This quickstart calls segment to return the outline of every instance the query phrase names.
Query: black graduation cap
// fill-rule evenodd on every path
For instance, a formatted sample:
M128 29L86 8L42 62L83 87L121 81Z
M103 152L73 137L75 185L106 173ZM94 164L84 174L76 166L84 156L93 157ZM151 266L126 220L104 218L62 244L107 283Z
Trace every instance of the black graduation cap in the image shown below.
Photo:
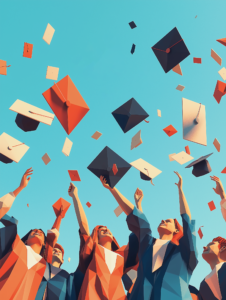
M202 176L207 174L211 172L212 170L208 161L207 160L208 157L214 153L211 153L211 154L204 156L201 157L193 162L187 166L185 167L188 168L189 168L193 166L192 174L196 177Z
M129 24L132 30L133 29L137 27L134 21L131 21Z
M118 108L114 111L113 110L112 114L116 120L123 131L125 133L137 125L144 120L149 116L147 113L139 104L134 98L131 98L131 99Z
M131 49L131 53L132 55L135 51L135 49L136 45L134 44L133 44Z
M190 53L187 48L183 40L176 27L172 30L158 42L152 47L152 49L160 63L165 72L166 73L170 71L172 69L182 61L188 56L190 55Z
M131 167L132 166L128 163L117 154L108 147L106 146L92 162L88 167L89 170L93 173L99 178L101 177L99 176L104 176L104 177L111 188L112 188L118 183ZM116 164L118 171L114 176L114 174L112 169L114 164Z
M22 130L26 132L31 131L32 131L36 130L40 122L37 121L27 117L20 114L17 114L16 120L15 121L18 127L22 129Z

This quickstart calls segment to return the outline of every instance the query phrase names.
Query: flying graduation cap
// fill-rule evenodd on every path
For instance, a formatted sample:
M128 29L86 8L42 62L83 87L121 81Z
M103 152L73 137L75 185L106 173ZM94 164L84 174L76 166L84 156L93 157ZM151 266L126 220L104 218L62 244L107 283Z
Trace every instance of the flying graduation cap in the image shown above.
M99 178L103 175L107 182L112 189L116 184L117 184L128 171L131 167L132 166L128 163L117 154L108 147L106 146L99 154L91 163L88 167L89 170ZM112 168L115 163L117 166L118 172L114 175Z
M147 113L139 104L134 98L131 98L131 99L118 108L114 111L112 113L113 116L125 134L127 132L131 129L150 116Z
M29 147L5 133L2 133L0 136L0 161L4 163L12 163L13 161L17 163L18 163L25 154L28 151Z
M130 165L134 167L135 168L140 171L140 175L141 179L147 181L151 181L152 185L152 179L159 175L162 171L159 170L155 167L148 163L142 159L141 158L137 160L130 163Z
M17 112L17 116L15 121L18 127L24 131L26 132L31 131L35 131L37 128L40 122L49 125L51 125L54 118L54 114L53 114L27 103L20 100L16 100L12 106L9 109L15 112Z
M187 57L191 54L190 53L187 48L181 36L176 27L173 29L158 42L152 47L153 51L160 63L166 74L168 72L176 66Z
M195 177L199 177L207 174L211 172L212 170L209 163L207 159L209 156L213 154L214 153L212 153L205 156L203 156L196 160L192 162L192 163L185 167L186 168L194 167L193 168L192 173Z

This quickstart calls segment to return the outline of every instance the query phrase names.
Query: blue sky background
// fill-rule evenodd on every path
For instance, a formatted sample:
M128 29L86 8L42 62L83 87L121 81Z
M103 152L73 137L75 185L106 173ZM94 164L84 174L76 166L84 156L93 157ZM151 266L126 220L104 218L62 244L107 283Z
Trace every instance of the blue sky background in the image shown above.
M218 0L217 5L212 1L143 1L124 0L116 1L81 1L0 1L1 16L0 21L1 41L0 58L11 65L6 76L0 76L0 133L5 132L31 147L19 163L6 164L0 163L0 195L4 195L18 187L22 175L27 168L33 167L34 173L28 186L16 199L10 213L19 220L18 230L21 237L32 228L43 228L46 232L52 225L56 217L51 206L61 197L72 203L67 191L70 183L68 169L78 170L82 181L77 183L78 191L89 222L90 232L96 224L107 225L115 236L121 246L127 242L129 233L124 214L117 218L113 211L118 205L109 192L103 188L97 177L86 168L106 145L129 162L142 158L163 171L154 181L154 187L148 182L142 181L138 171L132 168L116 186L130 201L134 202L133 194L138 186L144 192L143 209L150 222L154 236L157 236L157 227L162 219L176 217L180 222L178 190L175 184L177 177L172 171L178 171L184 179L183 189L191 210L192 218L196 220L196 233L201 225L205 237L201 240L197 234L197 245L199 253L199 263L194 272L190 283L198 288L201 281L210 271L210 267L201 257L202 247L217 236L225 236L226 225L220 210L220 197L216 195L212 189L215 185L210 179L209 175L219 176L226 183L225 175L220 173L226 165L225 115L226 105L226 98L219 104L212 98L217 80L223 80L217 72L226 65L226 48L215 40L226 37L225 22L226 2ZM68 137L73 143L70 156L66 157L61 151L67 134L56 117L51 126L40 124L37 131L26 133L19 129L15 123L16 114L8 109L18 99L52 112L42 94L53 85L53 81L45 78L47 66L60 67L58 81L69 75L91 110ZM183 77L171 71L166 75L150 47L158 41L176 26L191 53L181 64ZM207 147L183 140L182 121L182 97L201 103L206 106L207 129ZM77 269L79 244L77 219L72 204L61 224L59 242L65 248L65 260L64 267L69 273ZM110 113L132 97L135 98L149 114L149 124L143 122L125 134ZM168 154L182 152L187 144L190 148L191 155L195 158L214 152L209 161L212 168L211 174L196 179L192 174L192 169L187 169L175 162L169 162ZM41 39L49 22L55 30L51 45L47 44ZM23 58L23 42L33 43L33 59ZM143 144L131 151L131 139L141 129ZM161 130L171 123L179 132L170 138ZM210 56L211 48L223 58L221 67ZM217 152L212 144L216 137L221 144L221 153ZM41 158L47 152L52 161L46 167ZM99 140L92 140L91 135L97 130L103 134ZM207 202L215 201L216 210L210 212ZM193 64L193 57L202 57L202 64ZM137 28L132 30L127 23L135 21ZM176 90L178 84L186 86L183 92ZM133 56L130 52L133 43L137 46ZM157 117L157 109L161 109L162 117ZM92 204L90 209L84 204L88 201ZM72 262L66 261L69 256Z

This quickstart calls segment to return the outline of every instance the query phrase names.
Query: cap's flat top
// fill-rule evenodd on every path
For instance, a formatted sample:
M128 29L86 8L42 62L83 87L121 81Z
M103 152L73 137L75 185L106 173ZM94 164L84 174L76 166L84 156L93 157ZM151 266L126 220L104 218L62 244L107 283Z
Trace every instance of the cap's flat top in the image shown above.
M186 153L186 152L183 151L175 155L171 156L171 158L179 163L179 164L184 165L182 164L186 163L191 160L194 159L193 157Z
M189 168L193 166L206 159L214 153L210 153L212 154L209 154L205 156L203 156L189 164L189 165L185 167L188 168Z
M32 105L20 100L16 100L12 106L9 109L24 116L28 117L39 122L49 125L51 125L54 118L54 114L50 113L46 111L36 107Z
M148 176L153 179L154 178L159 175L162 171L161 171L147 162L140 158L140 159L137 160L130 163L130 165L131 165L142 173Z
M46 79L57 80L58 78L59 68L50 66L47 67Z
M173 155L174 156L177 154L175 153L172 154L170 154L169 157L170 162L173 161L174 161Z
M28 150L30 148L27 146L26 145L5 133L2 133L0 136L0 153L17 163L18 163ZM10 151L8 148L8 147L11 149Z
M206 121L205 106L201 105L200 113L199 114L199 122L197 125L193 122L197 116L200 107L200 103L197 103L193 101L183 98L182 99L182 103L183 125L183 139L203 145L207 146L206 127Z

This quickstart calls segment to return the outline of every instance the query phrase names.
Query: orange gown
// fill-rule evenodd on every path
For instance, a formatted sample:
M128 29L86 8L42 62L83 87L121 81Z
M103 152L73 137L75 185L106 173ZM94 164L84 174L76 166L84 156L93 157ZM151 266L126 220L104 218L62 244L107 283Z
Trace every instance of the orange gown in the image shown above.
M80 263L79 268L85 275L78 299L79 300L127 300L121 279L124 273L128 272L132 268L136 267L138 260L137 255L131 255L132 247L129 251L129 244L120 248L116 240L114 239L112 248L113 252L107 249L98 244L94 237L95 233L89 237L87 236L83 237L86 241L84 246L80 254ZM97 226L93 231L97 230L99 226Z

